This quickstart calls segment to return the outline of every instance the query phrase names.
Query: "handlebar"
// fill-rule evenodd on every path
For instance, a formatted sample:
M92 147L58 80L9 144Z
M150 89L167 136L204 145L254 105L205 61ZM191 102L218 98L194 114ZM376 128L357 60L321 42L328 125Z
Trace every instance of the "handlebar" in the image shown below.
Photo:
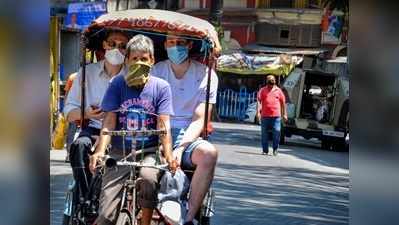
M145 163L139 162L123 161L119 161L113 158L108 155L105 155L103 159L103 164L108 168L113 168L116 166L126 166L141 167L150 168L167 171L169 167L168 164L164 164L156 165Z
M102 131L103 136L104 135L117 136L145 136L160 135L164 135L166 134L166 130L162 129L157 130L153 129L152 130L146 129L142 129L140 130L122 130L106 131Z

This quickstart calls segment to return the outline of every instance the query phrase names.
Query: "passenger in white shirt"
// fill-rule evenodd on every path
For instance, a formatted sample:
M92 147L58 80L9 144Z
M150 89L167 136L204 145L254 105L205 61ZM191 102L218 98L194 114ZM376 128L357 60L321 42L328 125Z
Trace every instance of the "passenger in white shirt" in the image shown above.
M89 156L88 154L99 135L104 115L100 107L101 102L109 83L110 79L125 72L124 66L125 52L126 45L129 39L127 35L121 32L112 31L106 35L103 45L105 52L105 60L100 61L86 66L85 95L85 114L84 118L88 120L88 125L83 127L77 139L70 145L70 160L73 171L74 178L78 185L81 187L83 194L87 192L91 177L91 174L88 167L89 161ZM78 74L67 97L64 109L65 116L69 122L76 122L81 120L81 69Z
M210 143L200 138L205 119L206 90L208 70L206 66L196 61L189 59L188 53L192 46L192 42L182 38L172 37L168 37L164 44L168 54L169 60L163 61L156 64L150 73L169 82L172 92L172 98L174 115L171 116L171 123L174 153L175 159L179 162L182 169L195 170L191 183L191 189L189 203L189 210L185 219L185 225L191 225L195 215L199 209L213 179L214 171L217 160L218 153L215 147ZM215 71L211 70L211 82L209 108L210 113L213 106L216 102L216 98L218 81Z

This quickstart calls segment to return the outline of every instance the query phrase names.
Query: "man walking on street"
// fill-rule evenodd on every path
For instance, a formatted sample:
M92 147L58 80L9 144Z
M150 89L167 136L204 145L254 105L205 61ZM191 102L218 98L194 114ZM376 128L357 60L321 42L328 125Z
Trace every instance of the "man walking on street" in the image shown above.
M287 115L285 105L285 97L281 89L276 86L276 78L272 75L267 75L267 85L259 90L257 98L258 102L257 113L258 118L261 118L261 127L262 149L263 149L262 154L268 154L268 147L269 149L268 140L268 133L270 126L272 129L273 155L276 156L278 152L278 148L280 139L281 123L281 117L283 117L284 121L287 121Z

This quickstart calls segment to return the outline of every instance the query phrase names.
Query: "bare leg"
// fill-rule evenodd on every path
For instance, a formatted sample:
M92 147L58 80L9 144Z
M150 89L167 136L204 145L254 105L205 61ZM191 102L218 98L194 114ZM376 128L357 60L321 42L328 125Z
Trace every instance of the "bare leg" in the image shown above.
M149 208L142 208L142 215L141 224L139 225L150 225L151 223L152 216L153 212L153 209Z
M138 182L139 190L139 197L138 195L139 204L142 208L142 216L141 225L150 225L154 208L156 207L157 197L157 188L156 188L158 180L159 170L150 168L140 168L140 176L142 179ZM144 159L144 163L155 164L155 155L147 155Z
M195 215L199 209L212 181L217 160L218 155L217 151L214 146L209 143L199 145L193 152L191 158L193 163L196 167L191 183L191 190L189 202L189 210L186 216L185 221L191 221L194 219Z

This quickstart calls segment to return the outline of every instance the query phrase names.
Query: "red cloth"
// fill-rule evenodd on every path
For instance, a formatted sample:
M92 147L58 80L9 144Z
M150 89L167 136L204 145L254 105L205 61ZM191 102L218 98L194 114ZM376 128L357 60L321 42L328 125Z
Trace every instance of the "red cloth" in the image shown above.
M285 97L281 89L276 86L275 85L272 89L266 86L266 87L261 88L259 92L258 93L258 100L260 101L261 105L261 116L264 117L278 117L282 116L281 113L281 104L285 104Z

